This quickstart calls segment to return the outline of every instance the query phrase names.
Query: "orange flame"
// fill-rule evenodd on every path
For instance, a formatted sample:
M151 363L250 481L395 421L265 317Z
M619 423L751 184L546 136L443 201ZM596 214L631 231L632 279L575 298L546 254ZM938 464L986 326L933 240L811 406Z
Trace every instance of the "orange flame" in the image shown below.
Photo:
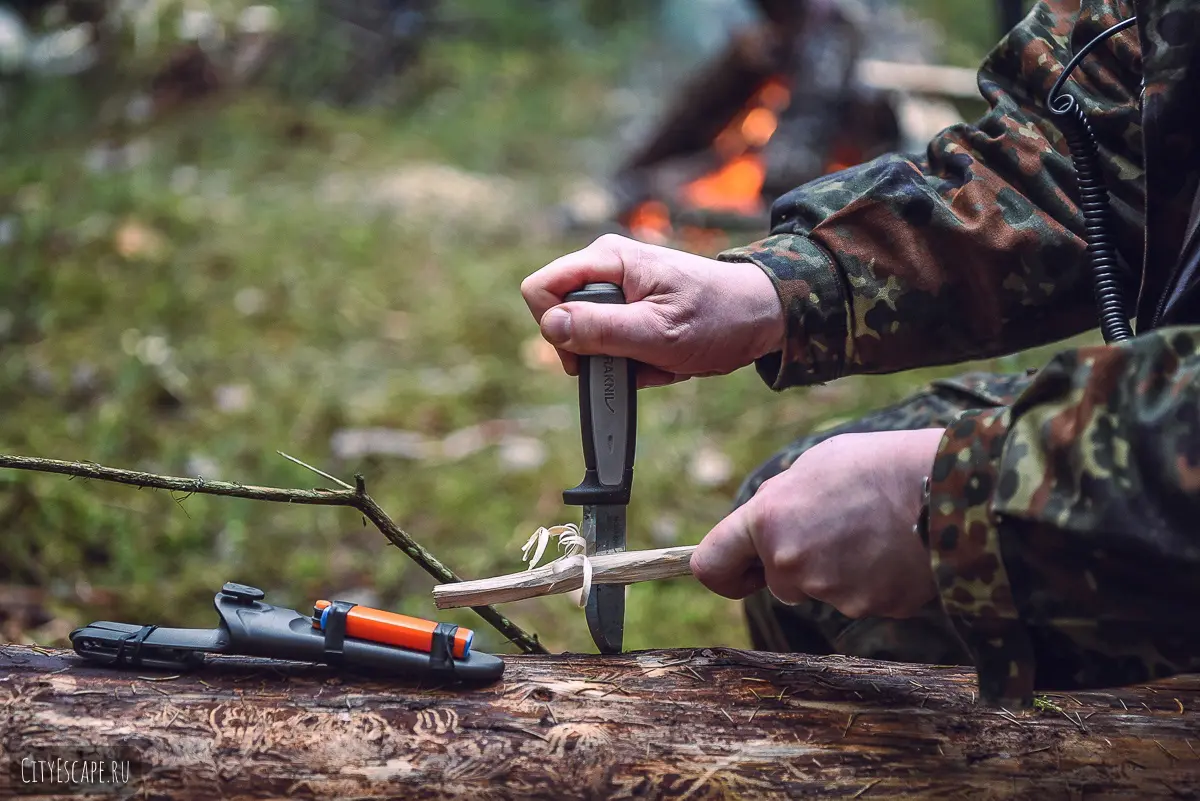
M749 215L757 214L764 208L760 194L766 171L763 159L755 154L744 154L727 163L717 171L701 177L684 187L682 194L683 200L690 205L699 208Z
M773 112L766 108L761 107L753 109L747 113L740 127L740 131L743 138L750 146L760 148L766 144L774 133L777 127L777 117Z
M778 129L778 115L790 102L790 93L785 84L777 78L771 78L758 89L740 113L723 129L714 142L714 149L724 162L719 168L685 186L682 193L682 201L697 208L749 215L761 213L764 207L761 193L766 174L765 161L759 153Z
M628 216L625 223L633 237L651 243L664 244L670 236L672 229L669 209L662 201L647 201L638 205Z
M778 78L770 78L759 90L756 97L757 102L775 112L782 112L790 104L790 91L784 82Z
M765 205L761 195L766 175L766 163L760 152L777 131L778 115L790 104L790 92L781 79L771 78L758 88L742 109L714 139L712 146L721 166L682 187L679 201L692 208L751 216L763 213ZM668 241L673 233L670 211L665 203L647 200L626 216L626 224L632 235L645 241L662 243ZM689 239L710 244L710 238L699 233L702 229L688 228L680 232Z

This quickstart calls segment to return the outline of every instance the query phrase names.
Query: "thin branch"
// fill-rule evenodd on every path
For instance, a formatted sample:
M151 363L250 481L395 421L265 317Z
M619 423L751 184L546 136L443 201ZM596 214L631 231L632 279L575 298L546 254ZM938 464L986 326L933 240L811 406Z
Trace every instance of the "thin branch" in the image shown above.
M460 582L460 578L398 526L366 491L365 480L357 474L355 489L337 490L319 489L307 490L266 487L197 478L174 477L110 467L95 464L6 455L0 454L0 468L52 473L175 492L195 493L262 501L323 506L344 506L356 509L369 519L390 542L411 558L433 577L443 583ZM530 635L491 606L477 606L471 608L525 653L549 653L534 635Z

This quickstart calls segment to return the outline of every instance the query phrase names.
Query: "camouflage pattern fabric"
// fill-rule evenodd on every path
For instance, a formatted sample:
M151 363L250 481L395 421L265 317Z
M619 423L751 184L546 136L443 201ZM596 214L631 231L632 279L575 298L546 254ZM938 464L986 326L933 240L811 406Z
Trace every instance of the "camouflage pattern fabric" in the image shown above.
M777 201L768 238L721 255L724 260L755 262L772 279L788 314L785 346L756 365L773 389L826 381L854 373L883 373L1016 351L1096 327L1091 281L1083 259L1083 228L1066 141L1043 104L1070 55L1117 21L1136 15L1139 24L1111 38L1085 59L1066 85L1093 123L1115 214L1114 240L1128 271L1129 297L1137 297L1138 338L1118 346L1065 350L1009 403L961 410L949 418L932 475L928 540L944 612L978 670L982 697L991 702L1029 704L1035 689L1070 689L1126 683L1200 668L1200 533L1200 327L1196 287L1178 287L1177 265L1200 173L1200 3L1188 0L1047 0L1033 10L988 56L978 81L991 110L975 124L954 126L936 137L922 156L889 155L800 187ZM1172 309L1164 301L1173 294L1185 298Z
M1200 595L1200 409L1200 327L1158 329L1119 346L1082 348L1057 355L1011 406L963 413L948 427L933 468L930 502L931 554L943 606L974 656L983 696L1000 699L1030 699L1035 688L1085 688L1132 683L1200 669L1200 625L1195 614Z

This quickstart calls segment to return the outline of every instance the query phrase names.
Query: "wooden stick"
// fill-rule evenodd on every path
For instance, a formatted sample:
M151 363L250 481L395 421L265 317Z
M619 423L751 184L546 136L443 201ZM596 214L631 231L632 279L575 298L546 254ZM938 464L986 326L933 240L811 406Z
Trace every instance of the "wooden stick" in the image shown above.
M978 86L976 70L971 69L934 65L901 63L864 59L857 64L857 77L862 83L875 89L906 92L962 99L982 99Z
M565 593L582 587L582 560L567 556L536 569L484 579L437 585L433 590L435 605L440 609L503 603L547 595ZM691 575L690 558L696 546L682 546L663 549L622 552L591 557L592 583L622 585Z

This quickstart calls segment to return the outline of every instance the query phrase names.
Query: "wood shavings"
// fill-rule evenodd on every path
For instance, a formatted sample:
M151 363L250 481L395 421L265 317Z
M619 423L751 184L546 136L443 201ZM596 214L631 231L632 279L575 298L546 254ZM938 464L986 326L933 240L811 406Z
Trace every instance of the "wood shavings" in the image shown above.
M582 568L582 585L575 597L577 605L582 608L586 605L590 592L592 581L592 565L586 553L587 543L574 522L548 528L540 527L533 533L522 548L522 561L529 563L527 570L533 570L544 554L551 537L557 537L559 548L565 552L550 565L556 573L564 571L579 564Z

